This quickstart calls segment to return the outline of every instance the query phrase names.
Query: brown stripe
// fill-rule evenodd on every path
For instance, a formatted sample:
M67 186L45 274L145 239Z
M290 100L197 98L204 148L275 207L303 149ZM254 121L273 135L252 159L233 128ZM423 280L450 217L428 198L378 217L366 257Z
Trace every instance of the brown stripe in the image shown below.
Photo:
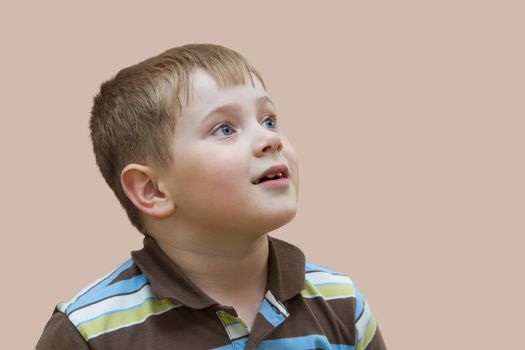
M258 313L253 323L252 327L252 331L249 335L248 341L245 347L245 350L254 349L262 341L267 339L272 338L273 334L276 330L260 313ZM287 320L283 321L287 323Z
M380 331L379 326L378 326L374 335L374 336L369 344L366 348L366 350L387 350L384 340Z
M343 299L326 301L320 298L304 298L299 294L297 297L287 302L286 307L290 314L290 316L278 330L274 334L275 338L306 336L314 334L325 335L331 344L338 344L355 345L355 337L353 317L354 304L351 299ZM338 308L341 312L335 313Z
M142 272L138 267L136 264L131 264L133 265L124 270L115 278L108 284L108 286L113 284L119 281L124 280L130 279L138 275L142 274Z
M224 345L230 342L227 334L216 314L213 307L197 311L181 306L163 314L150 316L144 322L96 337L90 340L89 344L92 349L118 349L133 350L156 349L208 349Z
M205 349L226 345L230 343L228 335L216 314L216 310L221 310L234 314L231 309L215 306L201 310L193 310L182 306L160 315L151 316L142 323L129 327L124 328L96 337L89 342L93 349L114 348L116 346L130 350L164 348ZM287 301L285 306L290 315L283 323L276 328L269 324L263 316L259 314L254 322L246 349L252 349L263 340L305 336L315 334L326 336L330 344L342 344L353 345L355 340L353 321L354 304L351 299L343 299L326 301L319 298L304 298L301 294L296 297ZM378 343L382 340L378 337L372 341ZM336 314L335 310L341 311Z

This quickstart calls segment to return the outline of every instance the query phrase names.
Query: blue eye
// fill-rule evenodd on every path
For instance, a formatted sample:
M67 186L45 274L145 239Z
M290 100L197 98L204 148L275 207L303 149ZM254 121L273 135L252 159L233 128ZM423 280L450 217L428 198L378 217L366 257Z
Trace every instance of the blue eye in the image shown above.
M222 122L224 123L219 124L218 128L211 134L215 135L218 131L222 130L225 131L225 135L218 135L221 136L229 136L234 130L234 128L228 123ZM277 118L275 115L271 114L270 116L263 121L263 124L269 121L271 122L269 129L276 129L277 127Z
M266 121L271 121L273 125L274 126L270 128L277 128L277 117L275 115L271 114L267 119L265 119L263 123L268 122Z
M217 131L222 130L233 130L233 128L227 123L221 123L214 133L213 133L214 135ZM225 135L229 135L231 134L227 134Z

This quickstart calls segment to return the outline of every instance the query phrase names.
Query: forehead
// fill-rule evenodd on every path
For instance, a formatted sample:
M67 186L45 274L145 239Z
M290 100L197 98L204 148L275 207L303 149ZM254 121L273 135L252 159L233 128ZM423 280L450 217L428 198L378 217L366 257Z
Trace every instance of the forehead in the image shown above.
M240 104L252 102L256 98L262 96L267 95L266 91L261 83L255 75L251 74L254 83L246 73L245 77L245 84L234 86L221 88L218 84L214 77L204 70L200 68L196 68L189 74L188 89L188 100L183 100L183 116L184 110L188 111L205 110L221 104L232 103Z

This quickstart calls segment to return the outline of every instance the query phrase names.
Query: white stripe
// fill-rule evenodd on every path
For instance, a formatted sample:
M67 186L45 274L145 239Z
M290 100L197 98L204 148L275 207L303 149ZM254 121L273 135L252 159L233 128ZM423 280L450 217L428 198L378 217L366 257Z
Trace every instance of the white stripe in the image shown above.
M284 306L278 301L276 299L269 289L265 296L267 300L281 312L286 317L288 317L289 314L288 313Z
M126 309L138 306L144 303L149 298L153 296L149 283L138 291L132 294L121 295L109 298L83 308L73 311L69 316L70 319L75 326L77 326L81 323L106 313L119 310Z
M123 265L127 263L128 263L129 259L128 259L108 273L97 279L93 282L83 288L69 300L62 303L60 303L58 307L61 312L65 312L66 309L72 304L83 294L91 288L103 280L108 277L117 270Z
M226 328L230 338L230 340L248 335L249 334L249 330L240 322L237 323L228 325Z
M93 339L93 338L103 334L107 333L123 328L127 327L144 322L147 318L154 315L158 315L166 312L176 307L180 307L182 305L180 304L176 305L174 305L165 310L162 310L156 313L147 314L143 319L127 324L118 326L114 328L103 331L97 334L95 334L89 337L88 338L87 340Z
M347 276L335 275L329 273L323 272L313 272L307 273L305 275L306 280L310 281L311 283L315 285L331 283L338 284L344 284L349 285L347 284L354 285L353 281Z
M371 311L368 305L368 303L364 302L364 311L356 325L357 338L358 342L361 340L364 335L368 323L373 316Z

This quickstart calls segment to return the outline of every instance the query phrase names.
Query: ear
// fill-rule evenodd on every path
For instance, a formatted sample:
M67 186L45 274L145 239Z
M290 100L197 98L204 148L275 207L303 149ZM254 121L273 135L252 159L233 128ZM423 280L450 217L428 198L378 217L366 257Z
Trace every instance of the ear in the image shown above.
M122 171L120 175L120 180L123 190L127 196L140 211L151 216L159 218L165 218L172 215L175 211L175 205L169 196L159 190L155 180L155 175L153 171L150 167L144 166L137 164L128 164Z

